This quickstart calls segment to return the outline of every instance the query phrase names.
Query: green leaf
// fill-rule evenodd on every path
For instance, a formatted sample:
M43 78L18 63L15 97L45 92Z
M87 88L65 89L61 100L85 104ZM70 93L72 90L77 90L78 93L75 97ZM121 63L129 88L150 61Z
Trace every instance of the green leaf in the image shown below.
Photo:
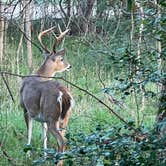
M57 152L53 149L48 149L44 150L48 155L53 155Z
M125 90L124 95L130 95L130 92L126 91Z
M36 159L38 160L34 160L33 163L35 165L39 165L44 163L46 161L42 159Z

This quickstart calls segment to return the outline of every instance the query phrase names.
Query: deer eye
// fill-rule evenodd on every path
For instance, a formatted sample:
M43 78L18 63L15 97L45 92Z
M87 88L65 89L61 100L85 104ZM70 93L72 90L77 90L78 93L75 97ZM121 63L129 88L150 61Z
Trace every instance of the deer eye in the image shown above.
M59 60L63 61L65 59L62 58Z

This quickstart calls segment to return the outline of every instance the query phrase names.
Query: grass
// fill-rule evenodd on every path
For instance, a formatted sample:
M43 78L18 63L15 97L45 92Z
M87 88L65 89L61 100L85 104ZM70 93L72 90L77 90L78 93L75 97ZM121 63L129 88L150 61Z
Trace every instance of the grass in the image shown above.
M32 146L36 148L32 153L31 157L27 157L23 150L24 150L26 139L26 128L23 116L23 112L19 105L19 87L20 81L18 78L11 76L6 76L7 80L10 87L16 103L13 103L1 77L0 80L0 88L1 86L0 95L0 165L2 166L13 165L13 161L17 166L28 165L32 165L34 159L38 159L41 155L42 152L41 147L41 132L40 124L35 122L33 128ZM81 45L79 39L74 39L66 43L67 50L67 58L73 67L71 71L66 73L60 74L68 80L91 92L109 105L120 114L123 118L127 120L136 118L136 109L134 101L132 97L126 97L125 103L128 109L120 110L109 102L106 95L101 92L102 86L98 76L98 65L96 61L96 57L87 56L90 50L90 48ZM116 117L109 113L107 109L99 103L96 102L93 98L82 92L76 89L65 83L64 84L70 88L75 99L75 107L72 112L69 122L67 133L83 132L87 134L94 130L97 125L108 126L121 125L121 123ZM157 102L153 100L147 100L146 106L144 112L144 116L143 125L149 128L153 126L156 111L156 107L153 105ZM16 73L16 64L15 51L16 49L13 45L12 48L8 48L6 54L2 67L2 70L10 71L11 72ZM117 75L110 69L105 69L103 64L100 72L105 85L110 85L112 80L112 75ZM26 60L25 55L20 55L20 61L19 66L20 74L29 74L28 69L26 65ZM34 48L34 59L33 63L35 72L37 66L42 63L42 59L37 51ZM56 148L56 144L52 136L49 140L49 148ZM152 85L149 85L149 88L156 88ZM4 155L4 151L8 153Z

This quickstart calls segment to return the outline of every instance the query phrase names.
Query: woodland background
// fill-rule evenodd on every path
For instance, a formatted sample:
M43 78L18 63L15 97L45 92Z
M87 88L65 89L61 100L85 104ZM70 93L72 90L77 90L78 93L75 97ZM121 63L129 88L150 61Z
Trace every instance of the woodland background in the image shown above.
M55 0L1 0L0 5L0 112L0 165L4 166L9 165L52 165L60 159L64 159L64 165L95 165L99 166L122 165L150 165L159 166L166 164L166 143L165 139L166 127L166 12L166 0ZM19 104L19 90L21 78L3 72L24 75L34 73L43 61L43 53L37 41L37 36L40 31L47 29L53 26L57 26L57 31L53 34L48 35L43 39L46 45L51 47L53 39L53 35L58 34L58 24L64 30L70 27L70 33L65 39L63 44L66 50L66 58L72 66L71 71L59 75L83 89L74 88L70 83L59 80L71 90L75 100L75 108L73 109L66 135L67 140L67 151L63 154L56 154L56 144L50 134L48 154L51 156L46 160L42 158L42 154L40 128L40 124L36 123L33 127L32 147L25 146L26 134L26 129L23 117L23 113ZM25 152L30 149L32 154L29 158Z

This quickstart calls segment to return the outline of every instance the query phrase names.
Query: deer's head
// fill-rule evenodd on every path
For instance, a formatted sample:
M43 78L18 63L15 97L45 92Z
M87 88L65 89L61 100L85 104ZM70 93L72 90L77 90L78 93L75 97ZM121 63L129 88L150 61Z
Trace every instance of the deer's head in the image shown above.
M45 53L45 61L43 65L44 65L45 70L47 70L47 72L51 72L54 73L58 72L62 72L71 68L71 65L64 59L65 51L64 49L57 51L56 48L59 43L60 45L60 43L65 36L69 31L69 29L68 29L63 32L62 33L60 29L60 35L57 37L55 37L55 40L53 44L51 52L42 42L42 36L43 36L48 33L52 31L56 27L52 27L47 30L40 32L38 36L38 40Z

